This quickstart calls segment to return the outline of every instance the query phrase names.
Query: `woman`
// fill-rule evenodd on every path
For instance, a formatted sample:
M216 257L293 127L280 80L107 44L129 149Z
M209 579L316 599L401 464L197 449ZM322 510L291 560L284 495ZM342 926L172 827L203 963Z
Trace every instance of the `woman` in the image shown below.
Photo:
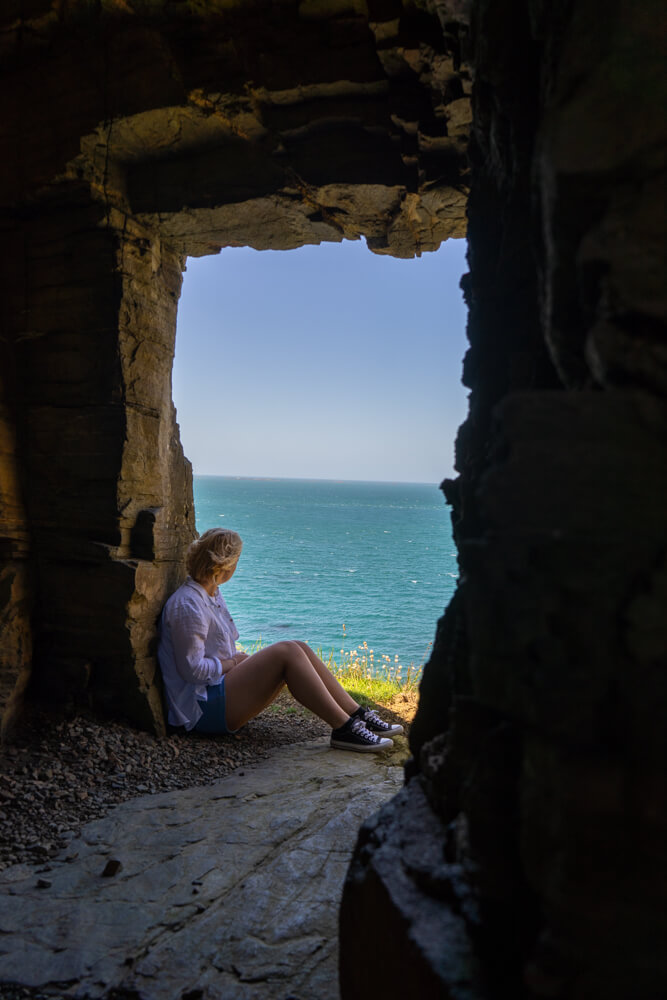
M343 688L323 663L305 643L296 641L278 642L250 656L236 650L237 630L218 588L234 575L242 547L241 537L231 530L216 528L207 531L189 547L186 561L189 577L165 604L161 620L158 657L163 674L169 723L202 733L233 733L275 700L285 684L299 702L331 726L331 747L374 753L394 745L389 737L402 732L402 727L385 722L375 711L360 707Z

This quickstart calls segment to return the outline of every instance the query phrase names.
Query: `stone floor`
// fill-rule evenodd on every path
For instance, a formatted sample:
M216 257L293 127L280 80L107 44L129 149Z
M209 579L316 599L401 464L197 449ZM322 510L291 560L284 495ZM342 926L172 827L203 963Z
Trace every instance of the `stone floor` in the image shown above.
M119 805L104 818L90 823L46 871L20 864L0 875L0 982L15 982L76 998L123 995L154 1000L337 1000L337 911L344 876L360 823L400 788L404 772L394 759L330 750L325 739L278 749L270 760L237 771L212 785L137 798Z

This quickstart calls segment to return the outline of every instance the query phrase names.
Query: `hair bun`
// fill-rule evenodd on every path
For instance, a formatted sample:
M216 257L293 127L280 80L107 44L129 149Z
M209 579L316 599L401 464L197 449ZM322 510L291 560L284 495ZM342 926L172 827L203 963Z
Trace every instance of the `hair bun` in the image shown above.
M236 563L241 553L243 543L238 533L230 529L222 528L213 528L206 531L189 546L186 556L186 564L188 572L192 578L198 581L207 580L211 577L215 569L231 569Z

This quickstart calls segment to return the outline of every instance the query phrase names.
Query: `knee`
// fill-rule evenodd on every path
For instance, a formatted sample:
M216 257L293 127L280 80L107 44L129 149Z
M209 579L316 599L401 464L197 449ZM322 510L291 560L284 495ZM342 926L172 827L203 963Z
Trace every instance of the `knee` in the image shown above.
M299 650L299 644L293 640L282 640L272 645L272 648L283 661L289 661L294 659Z
M297 640L289 640L285 639L273 645L278 650L278 654L283 665L298 663L302 665L306 664L310 665L310 659L307 655L308 648L306 644Z

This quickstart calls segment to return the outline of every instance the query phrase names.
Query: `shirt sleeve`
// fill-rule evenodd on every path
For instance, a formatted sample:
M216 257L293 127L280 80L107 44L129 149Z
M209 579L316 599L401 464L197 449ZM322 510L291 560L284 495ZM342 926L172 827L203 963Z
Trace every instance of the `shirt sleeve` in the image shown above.
M189 602L174 609L170 619L170 627L176 668L182 679L189 683L210 685L219 683L224 673L221 661L217 656L205 656L205 642L209 626L200 608Z

